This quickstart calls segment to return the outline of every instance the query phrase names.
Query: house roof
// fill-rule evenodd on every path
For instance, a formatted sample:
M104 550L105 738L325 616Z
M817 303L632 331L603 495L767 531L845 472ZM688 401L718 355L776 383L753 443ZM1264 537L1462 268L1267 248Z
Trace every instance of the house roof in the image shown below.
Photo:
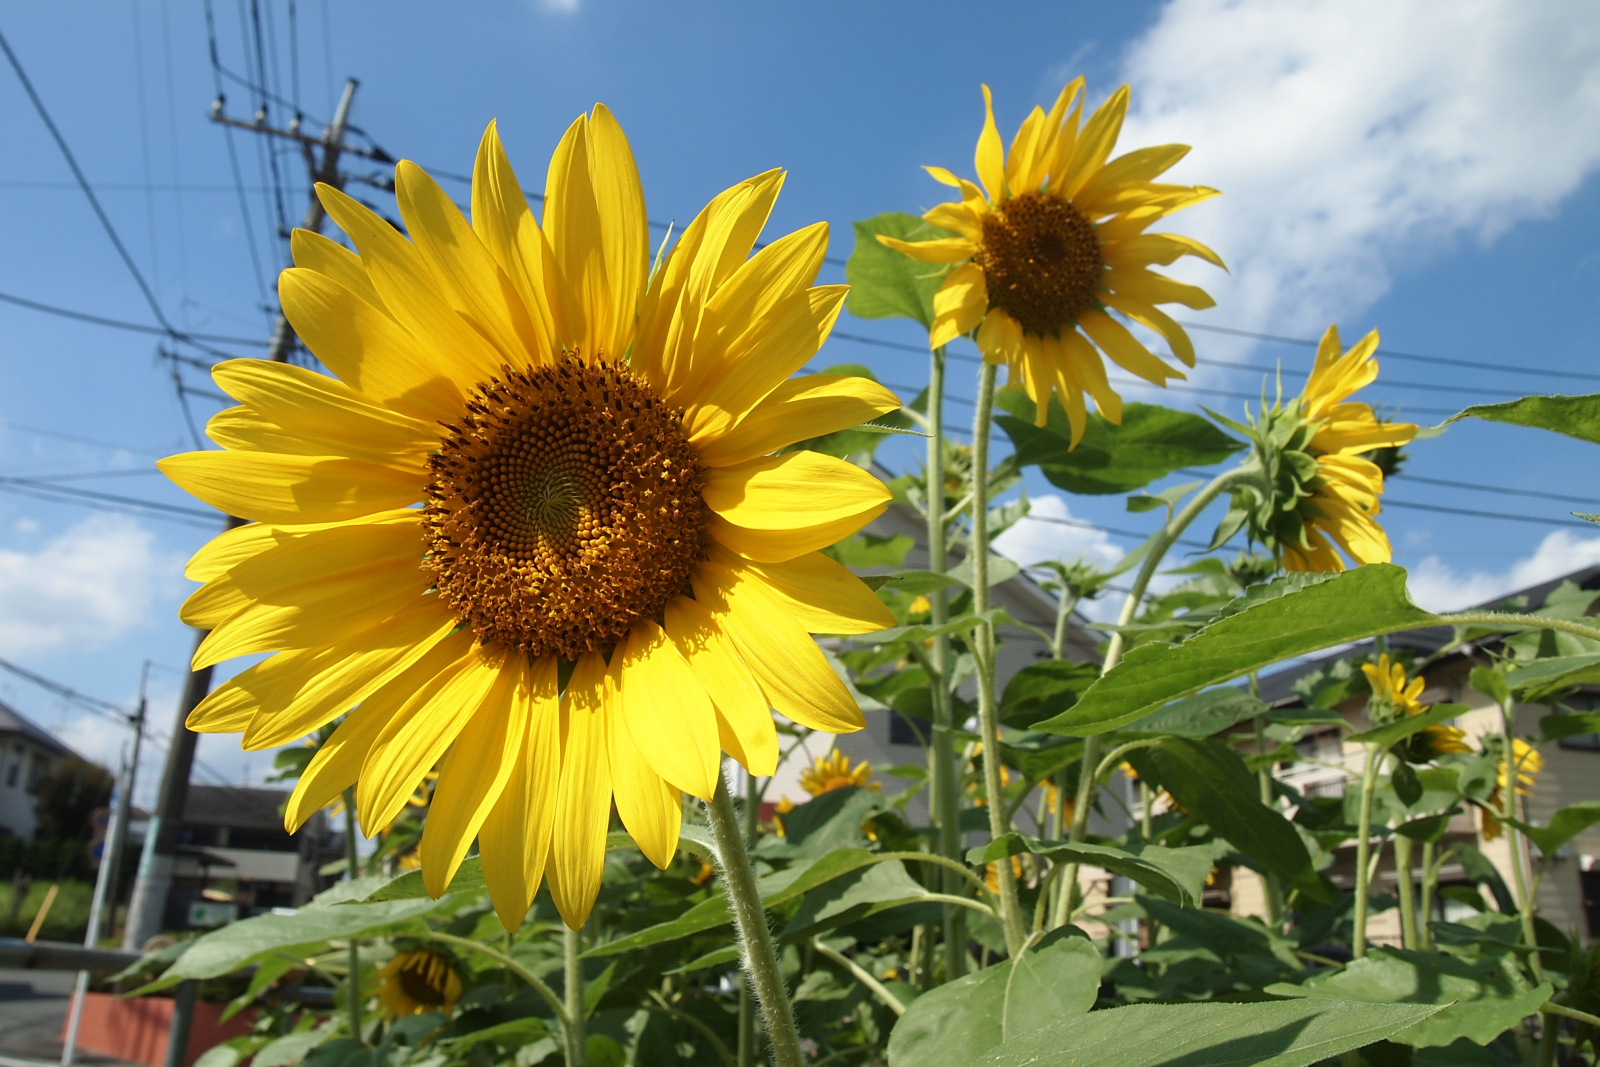
M191 825L205 825L275 829L283 829L282 806L291 794L286 790L247 787L190 784L184 809L184 823Z
M73 755L72 750L48 732L35 724L8 705L0 701L0 737L20 737L48 750L58 756Z
M1272 705L1290 704L1299 700L1292 687L1300 678L1342 659L1370 654L1374 648L1374 640L1368 639L1295 665L1262 678L1260 682L1262 699ZM1562 576L1471 606L1467 611L1494 608L1512 600L1525 599L1525 604L1520 610L1533 611L1542 606L1549 595L1562 584L1570 581L1581 589L1600 592L1600 564L1579 569ZM1440 626L1389 634L1387 641L1388 647L1428 655L1438 651L1454 638L1453 628ZM1462 648L1462 654L1470 653L1470 645Z

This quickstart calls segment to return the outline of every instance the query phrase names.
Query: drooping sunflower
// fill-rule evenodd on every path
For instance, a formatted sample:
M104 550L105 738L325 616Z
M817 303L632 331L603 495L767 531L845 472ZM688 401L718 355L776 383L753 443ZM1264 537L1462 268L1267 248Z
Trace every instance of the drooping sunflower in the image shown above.
M867 586L818 551L882 513L890 495L879 481L845 461L784 446L873 418L900 403L875 382L843 376L793 377L826 339L844 298L844 286L812 286L828 242L821 222L751 252L784 180L781 170L762 173L716 196L652 270L643 193L629 145L613 115L601 105L569 126L549 165L542 219L533 215L491 123L475 160L470 223L419 166L398 164L395 193L410 239L336 189L319 187L320 199L359 253L301 230L279 296L296 333L334 376L248 359L219 364L214 378L240 404L214 417L207 431L225 449L174 456L160 465L178 484L217 508L250 521L199 550L187 573L205 584L184 604L183 620L211 631L194 658L196 668L245 654L277 652L215 691L188 720L196 731L243 732L246 749L275 747L348 713L300 779L285 814L291 830L354 783L359 816L369 833L394 817L430 768L443 761L421 848L426 889L439 896L477 837L490 896L507 927L519 925L544 877L566 922L581 926L597 893L613 796L622 822L651 861L665 867L676 849L682 792L710 798L724 749L755 775L771 774L779 753L769 707L814 729L846 733L864 725L859 709L810 634L871 632L895 621Z
M380 985L376 994L381 1010L391 1020L428 1012L448 1014L460 998L462 991L461 980L450 960L438 954L424 950L398 953L379 970Z
M872 770L870 762L864 760L852 767L850 757L835 747L826 756L814 758L813 766L802 771L799 780L801 786L814 797L833 790L850 786L857 786L875 790L880 788L878 783L870 781Z
M1109 384L1101 353L1126 370L1158 386L1186 376L1151 353L1112 312L1161 334L1184 365L1195 366L1193 347L1183 328L1156 305L1173 303L1204 310L1215 302L1202 290L1151 271L1191 254L1223 267L1222 259L1200 242L1179 235L1146 232L1151 225L1177 211L1217 195L1215 189L1154 182L1190 150L1181 144L1143 148L1111 159L1130 99L1129 87L1119 88L1081 127L1083 78L1066 85L1048 115L1036 105L1005 151L995 123L989 87L983 86L986 116L974 158L978 185L937 166L925 168L935 180L960 190L961 200L942 203L923 215L925 222L957 235L918 242L880 236L879 241L926 264L955 264L935 294L930 346L937 348L972 330L987 362L1007 365L1010 386L1024 389L1037 406L1037 423L1044 426L1051 392L1058 394L1069 417L1074 447L1086 428L1086 393L1110 422L1120 423L1122 401Z
M1368 680L1375 698L1395 719L1422 714L1428 708L1418 700L1426 685L1425 679L1419 675L1408 680L1404 665L1399 662L1391 662L1387 653L1381 653L1377 663L1362 664L1361 668ZM1460 754L1472 751L1463 729L1445 724L1437 724L1425 728L1405 741L1396 751L1412 762L1424 762L1446 754Z

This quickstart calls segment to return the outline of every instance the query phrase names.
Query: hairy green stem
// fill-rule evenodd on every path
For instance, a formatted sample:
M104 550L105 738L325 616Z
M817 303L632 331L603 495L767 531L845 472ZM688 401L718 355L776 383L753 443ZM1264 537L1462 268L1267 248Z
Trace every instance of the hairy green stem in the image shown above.
M785 989L775 947L756 885L756 880L725 779L719 774L715 792L705 809L718 850L723 886L732 909L745 968L754 986L776 1067L802 1067L804 1059L788 995Z
M1438 869L1435 863L1435 842L1424 841L1421 846L1421 858L1422 882L1418 909L1419 915L1418 935L1420 948L1424 950L1432 950L1432 935L1431 926Z
M1401 833L1393 836L1394 861L1396 870L1402 934L1402 947L1411 950L1418 950L1422 947L1419 933L1412 860L1413 852L1413 841Z
M811 944L815 951L835 963L843 967L897 1016L903 1015L907 1007L887 989L875 976L846 956L823 943L819 938L813 938Z
M362 1028L361 1011L363 998L361 993L359 940L352 938L348 946L348 1014L352 1037L358 1041L362 1040ZM359 876L356 837L357 824L355 791L353 787L344 790L343 798L346 807L347 823L345 835L345 853L347 876L352 881Z
M1118 618L1118 631L1111 635L1102 667L1102 674L1110 671L1120 660L1127 642L1122 629L1133 621L1150 582L1165 555L1181 534L1217 497L1237 483L1256 476L1260 468L1252 461L1216 476L1189 500L1182 510L1170 518L1152 542L1125 600ZM1086 837L1088 820L1095 787L1095 775L1080 773L1069 839L1072 843L1081 843ZM1070 864L1058 889L1059 897L1051 927L1063 926L1070 918L1070 898L1078 882L1078 863ZM1086 737L1082 767L1086 772L1100 763L1101 734Z
M758 1035L755 1020L755 1006L748 983L739 983L739 1010L737 1026L737 1067L755 1067L757 1054ZM759 835L759 817L760 795L755 776L747 773L745 777L746 787L744 819L745 825L745 839L747 847L753 848Z
M937 851L956 864L963 860L959 827L959 776L954 752L952 695L948 683L951 661L951 644L948 634L935 635L930 653L929 685L935 726L930 765L930 811L939 830ZM926 497L928 556L927 569L936 575L947 571L947 513L945 505L943 406L946 351L941 345L931 353L927 408L927 431ZM966 953L965 914L961 908L947 907L944 915L945 981L965 975ZM948 589L942 588L929 594L932 627L938 629L949 621ZM944 892L954 895L961 890L955 875L946 871L943 880Z
M567 1018L564 1028L567 1062L572 1067L585 1067L586 1059L585 1010L581 931L564 927L564 990Z
M1518 810L1516 802L1518 777L1522 765L1515 752L1515 700L1509 696L1502 704L1503 763L1505 774L1505 785L1502 791L1502 818L1512 870L1523 937L1530 950L1529 963L1536 982L1544 979L1543 965L1538 946L1535 919L1536 902L1529 892L1525 870L1523 837L1510 820L1516 818Z
M1440 614L1431 625L1472 626L1484 626L1509 629L1548 629L1565 632L1600 642L1600 628L1569 620L1537 615L1485 612Z
M1355 905L1352 954L1355 959L1365 958L1367 949L1367 928L1369 905L1369 885L1371 874L1369 866L1372 804L1377 781L1377 770L1382 753L1378 745L1365 745L1366 753L1362 782L1358 822L1356 869Z
M566 1003L539 976L509 955L480 942L430 929L424 937L429 940L451 945L463 950L478 953L492 959L524 981L551 1007L557 1019L565 1029L570 1026Z
M985 361L980 370L973 434L972 480L973 484L971 559L973 566L973 611L981 618L989 609L988 568L989 551L987 482L989 445L997 367ZM996 632L992 623L984 621L975 628L971 642L978 675L977 693L981 735L984 747L983 766L986 802L991 838L996 840L1009 832L1001 775L1002 768L995 689ZM1027 936L1022 920L1015 875L1009 860L997 861L998 893L1002 925L1009 955L1014 959L1021 953Z

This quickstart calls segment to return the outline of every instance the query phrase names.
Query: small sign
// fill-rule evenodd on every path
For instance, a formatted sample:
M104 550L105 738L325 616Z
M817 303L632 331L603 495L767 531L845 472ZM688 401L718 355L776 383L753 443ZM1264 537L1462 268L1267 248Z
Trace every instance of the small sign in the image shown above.
M237 918L237 904L208 901L197 901L190 904L188 919L190 927L212 927L225 925L234 922Z

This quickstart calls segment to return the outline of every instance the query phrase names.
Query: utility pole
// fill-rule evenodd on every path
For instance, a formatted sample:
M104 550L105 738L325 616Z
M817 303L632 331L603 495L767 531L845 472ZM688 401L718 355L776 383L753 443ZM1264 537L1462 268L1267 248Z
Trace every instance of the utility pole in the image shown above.
M149 821L124 932L124 950L139 951L148 939L162 931L198 738L186 725L188 716L211 691L211 666L190 672L179 704L156 808ZM301 132L298 115L287 130L269 127L262 112L252 124L224 115L225 100L219 96L209 113L212 121L298 142L302 146L313 182L343 188L344 179L338 167L341 154L352 153L376 159L376 153L352 149L343 142L358 81L348 79L331 123L317 139ZM280 308L271 337L268 359L287 363L298 338ZM301 228L320 232L326 216L314 189ZM245 524L241 519L229 517L227 529ZM208 634L199 632L196 639L196 650Z

